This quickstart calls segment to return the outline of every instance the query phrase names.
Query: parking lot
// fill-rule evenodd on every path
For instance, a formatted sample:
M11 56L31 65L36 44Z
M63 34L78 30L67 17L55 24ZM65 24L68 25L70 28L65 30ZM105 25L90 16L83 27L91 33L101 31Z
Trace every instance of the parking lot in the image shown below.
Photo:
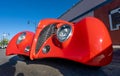
M111 64L108 65L100 68L101 69L97 69L92 67L88 67L84 65L74 62L66 60L58 59L41 59L32 61L30 60L22 61L16 56L10 56L6 57L5 54L5 49L0 49L0 76L120 76L120 50L118 49L114 50L113 59L111 63Z

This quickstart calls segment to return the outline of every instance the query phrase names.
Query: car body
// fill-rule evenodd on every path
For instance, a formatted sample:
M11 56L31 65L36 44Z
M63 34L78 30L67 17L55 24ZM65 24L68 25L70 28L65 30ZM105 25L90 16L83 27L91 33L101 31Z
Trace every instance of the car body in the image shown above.
M96 18L92 17L87 17L75 23L70 22L62 20L56 19L45 19L40 21L36 29L36 31L35 33L28 31L24 31L17 34L11 39L6 50L6 56L15 54L20 55L24 55L30 57L31 60L35 59L46 58L59 58L71 60L87 65L94 66L104 66L110 63L112 59L112 42L107 29L106 28L103 22L102 22Z

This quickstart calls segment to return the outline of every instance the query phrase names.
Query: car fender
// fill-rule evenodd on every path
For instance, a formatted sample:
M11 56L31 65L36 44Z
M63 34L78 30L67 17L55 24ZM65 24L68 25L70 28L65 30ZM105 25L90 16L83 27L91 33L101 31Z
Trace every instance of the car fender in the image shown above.
M73 23L62 20L52 19L46 19L40 22L36 31L35 38L34 38L32 47L30 53L30 57L33 61L33 59L46 58L62 58L71 60L79 62L87 65L98 66L102 66L106 65L110 63L112 59L112 42L108 31L103 22L102 23L99 19L92 17L87 17L83 19L74 24ZM67 40L63 42L59 42L55 34L51 35L43 44L39 50L39 52L37 54L35 53L36 49L36 43L37 45L39 35L41 32L48 24L56 24L57 28L59 28L63 24L67 24L71 26L72 28L72 32L71 36ZM43 48L47 45L49 45L50 49L49 52L45 53L42 52ZM60 23L62 24L59 24Z
M24 31L22 32L20 32L15 35L10 41L6 49L6 54L7 56L10 55L18 54L21 55L29 56L30 51L29 53L30 49L29 51L25 51L25 48L29 46L30 48L32 45L33 40L34 36L34 33L29 31ZM17 44L17 40L18 38L23 32L26 32L26 36L24 40L21 42L19 43L21 44Z

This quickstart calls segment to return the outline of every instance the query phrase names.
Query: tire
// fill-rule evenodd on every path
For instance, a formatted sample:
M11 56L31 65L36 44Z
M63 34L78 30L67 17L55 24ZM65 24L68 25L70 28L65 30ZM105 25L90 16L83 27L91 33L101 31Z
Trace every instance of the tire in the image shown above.
M17 55L18 57L21 61L29 60L31 59L27 56L21 55Z

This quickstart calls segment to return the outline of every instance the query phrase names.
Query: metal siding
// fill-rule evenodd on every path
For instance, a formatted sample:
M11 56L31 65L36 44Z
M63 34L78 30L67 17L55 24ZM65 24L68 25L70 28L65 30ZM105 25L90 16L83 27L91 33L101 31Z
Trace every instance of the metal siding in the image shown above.
M108 0L82 0L82 1L78 3L75 7L71 9L66 13L60 17L58 18L60 19L67 20L68 21L78 16L79 15L80 15L86 12L92 8L93 8L99 5L100 4L101 4L106 1Z
M91 12L83 16L78 19L74 20L74 22L77 22L84 18L88 16L93 17L94 17L94 11Z

